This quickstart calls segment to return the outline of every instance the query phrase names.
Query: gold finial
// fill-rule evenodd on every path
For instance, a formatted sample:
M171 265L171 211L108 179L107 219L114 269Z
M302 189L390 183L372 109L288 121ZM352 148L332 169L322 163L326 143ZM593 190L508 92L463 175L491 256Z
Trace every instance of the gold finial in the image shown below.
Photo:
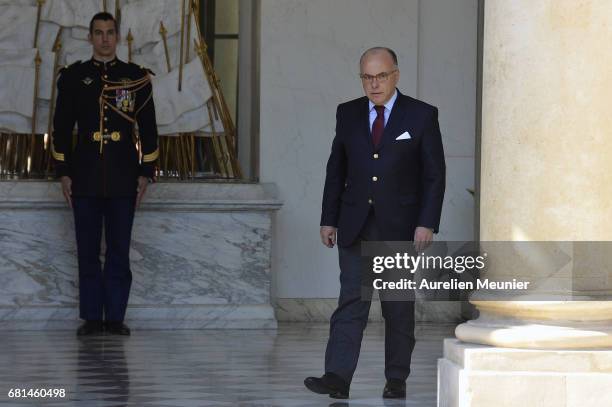
M131 27L128 31L127 37L126 37L128 44L128 62L132 62L132 47L133 37L131 31Z
M62 46L61 41L61 35L63 28L64 27L60 27L58 31L58 33L54 42L52 50L53 52L57 53L61 50Z

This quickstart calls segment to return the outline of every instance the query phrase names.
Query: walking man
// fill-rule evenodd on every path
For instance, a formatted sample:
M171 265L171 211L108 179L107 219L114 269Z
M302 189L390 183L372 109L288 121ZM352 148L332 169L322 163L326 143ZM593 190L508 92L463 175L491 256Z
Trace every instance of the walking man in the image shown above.
M305 386L316 393L327 394L334 398L348 398L350 385L357 365L363 333L367 322L371 298L362 298L361 281L363 261L359 250L362 241L413 241L418 251L429 244L438 230L445 188L445 163L436 107L402 94L396 88L400 75L396 54L390 48L376 47L366 51L360 58L360 75L366 96L338 105L336 117L336 132L327 166L323 197L320 236L323 244L331 249L338 242L341 286L338 306L330 320L330 333L325 356L325 374L321 377L309 377L305 379ZM383 391L383 398L406 398L405 382L410 372L411 355L415 344L414 331L414 301L386 301L381 302L385 326L385 368L386 384Z

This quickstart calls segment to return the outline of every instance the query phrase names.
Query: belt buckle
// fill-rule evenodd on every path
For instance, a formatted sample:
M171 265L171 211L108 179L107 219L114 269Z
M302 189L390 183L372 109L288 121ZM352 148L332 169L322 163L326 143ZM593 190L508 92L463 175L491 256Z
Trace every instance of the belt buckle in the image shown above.
M117 131L115 131L110 134L103 134L103 135L98 131L97 131L93 133L93 140L97 142L101 141L102 139L107 140L109 139L115 142L117 142L121 140L121 133Z

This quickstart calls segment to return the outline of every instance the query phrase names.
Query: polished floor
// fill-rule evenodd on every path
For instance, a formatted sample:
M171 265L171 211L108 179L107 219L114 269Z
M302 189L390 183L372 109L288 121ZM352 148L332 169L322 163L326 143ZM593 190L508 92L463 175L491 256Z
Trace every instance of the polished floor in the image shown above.
M7 406L148 406L152 407L233 406L255 407L384 406L434 407L436 403L436 361L441 355L443 338L452 336L453 326L437 325L418 325L417 330L417 344L413 354L412 373L407 383L407 401L384 401L380 395L384 384L383 367L383 324L369 324L365 334L360 361L351 389L350 400L337 401L323 395L316 395L305 389L302 383L305 376L322 374L323 357L327 335L327 326L323 324L281 324L278 330L144 331L133 331L131 337L101 336L78 339L73 332L4 332L0 338L0 406ZM42 389L66 389L66 398L8 399L10 389Z

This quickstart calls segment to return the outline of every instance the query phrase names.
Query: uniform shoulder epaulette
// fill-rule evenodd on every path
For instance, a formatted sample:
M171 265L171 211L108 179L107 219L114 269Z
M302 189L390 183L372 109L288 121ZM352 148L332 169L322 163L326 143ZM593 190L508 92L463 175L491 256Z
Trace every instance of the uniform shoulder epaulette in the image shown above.
M155 76L155 73L150 69L142 65L137 64L132 62L130 62L130 65L137 68L141 73L146 74L148 73L149 74L153 76Z
M78 60L69 65L66 65L61 68L60 67L59 73L62 73L75 67L81 64L81 60Z

